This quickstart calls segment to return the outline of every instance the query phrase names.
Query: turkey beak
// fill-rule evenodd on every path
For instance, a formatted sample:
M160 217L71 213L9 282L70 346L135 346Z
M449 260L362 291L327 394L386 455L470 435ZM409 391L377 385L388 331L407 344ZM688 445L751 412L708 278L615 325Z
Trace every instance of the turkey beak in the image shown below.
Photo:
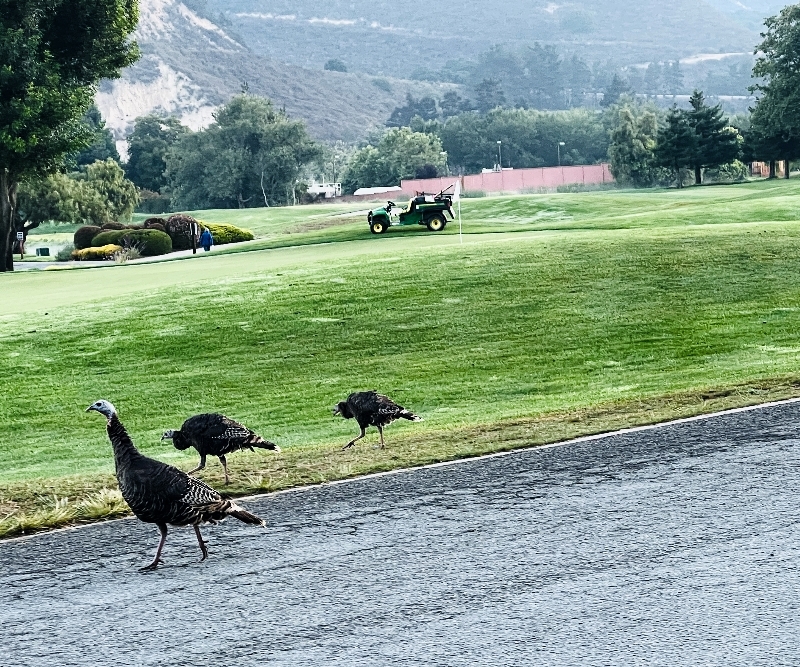
M332 411L333 416L336 416L340 414L340 408L337 406L333 408L333 413Z
M90 405L90 406L86 408L85 412L89 412L90 411L95 410L94 405Z

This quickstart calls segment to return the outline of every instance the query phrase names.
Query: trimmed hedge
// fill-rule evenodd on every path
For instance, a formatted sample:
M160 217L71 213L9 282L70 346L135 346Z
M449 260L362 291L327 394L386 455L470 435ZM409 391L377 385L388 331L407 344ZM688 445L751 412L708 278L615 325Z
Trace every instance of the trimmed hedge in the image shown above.
M153 229L145 229L141 230L113 230L99 233L92 241L92 246L99 247L109 244L114 244L126 247L136 246L143 256L154 256L166 254L172 251L172 243L169 236L164 232Z
M103 230L98 226L90 226L92 225L80 227L74 234L73 243L76 249L80 250L91 247L93 238Z
M117 222L111 222L104 223L100 228L105 231L108 230L123 230L127 228L125 224Z
M175 250L186 250L192 248L192 227L193 223L198 225L198 240L202 230L202 224L191 216L183 214L176 214L171 216L166 220L165 227L166 232L172 240L172 245Z
M72 254L72 259L80 261L99 260L108 260L112 259L115 253L120 251L123 249L121 246L113 244L110 244L99 247L91 247L73 251Z
M233 225L227 224L222 224L208 223L200 221L200 224L211 232L215 245L221 245L253 240L254 236L252 232L248 230L239 228Z

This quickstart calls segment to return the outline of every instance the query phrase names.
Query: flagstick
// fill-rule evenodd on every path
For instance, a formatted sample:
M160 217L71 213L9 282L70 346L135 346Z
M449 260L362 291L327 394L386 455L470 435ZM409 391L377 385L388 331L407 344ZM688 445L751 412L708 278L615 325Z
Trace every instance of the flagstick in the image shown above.
M460 200L459 198L458 204L459 226L459 230L460 244L463 244L462 220L461 215L461 207Z

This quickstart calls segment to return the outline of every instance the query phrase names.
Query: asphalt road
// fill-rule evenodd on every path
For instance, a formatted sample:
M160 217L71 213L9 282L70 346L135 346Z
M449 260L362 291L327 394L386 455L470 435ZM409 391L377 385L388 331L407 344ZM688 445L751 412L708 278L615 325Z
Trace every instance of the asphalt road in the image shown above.
M208 528L210 558L202 564L192 530L173 530L165 550L166 564L154 574L137 571L154 553L158 530L130 519L0 544L0 665L119 665L353 666L358 665L799 665L800 444L796 433L800 404L789 404L650 430L256 499L242 503L268 520L266 531L234 522Z

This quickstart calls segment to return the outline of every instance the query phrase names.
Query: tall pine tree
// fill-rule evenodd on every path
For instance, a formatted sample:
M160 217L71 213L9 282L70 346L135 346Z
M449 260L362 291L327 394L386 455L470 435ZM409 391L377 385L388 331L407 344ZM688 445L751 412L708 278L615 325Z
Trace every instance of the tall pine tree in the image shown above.
M696 136L687 119L687 114L673 105L667 115L665 125L659 130L657 143L654 153L657 164L671 170L675 176L679 188L683 187L683 170L691 166L697 143Z
M686 115L686 119L695 135L694 151L691 162L695 176L695 184L701 184L703 168L717 167L739 158L741 154L741 140L738 131L731 127L728 122L723 116L723 112L720 105L710 106L706 104L702 91L695 90L690 99L691 109Z

